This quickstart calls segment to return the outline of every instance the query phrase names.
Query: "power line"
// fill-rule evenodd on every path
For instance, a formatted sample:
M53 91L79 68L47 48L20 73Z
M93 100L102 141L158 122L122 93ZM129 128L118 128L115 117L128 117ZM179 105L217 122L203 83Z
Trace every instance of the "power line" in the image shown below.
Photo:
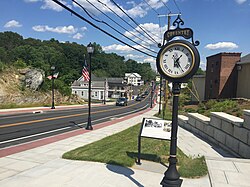
M125 45L129 46L129 47L146 55L151 57L156 58L156 57L143 51L141 51L141 50L134 47L130 45L116 37L112 35L106 31L94 24L88 20L86 19L82 16L65 5L59 1L57 0L51 0L54 2L70 12L71 13L73 14L82 20L86 22L95 28L99 30L116 40L124 44Z
M113 4L119 8L122 12L130 18L130 20L134 22L144 33L148 36L157 44L159 43L151 36L144 30L146 29L144 29L130 16L115 2L113 1L115 0L110 0Z
M147 43L150 47L151 45L151 44L141 38L133 33L134 32L129 31L124 27L116 21L102 11L94 5L92 4L94 3L92 3L87 0L86 1L90 4L96 9L103 14L112 21L126 31L138 39L144 42L145 43ZM103 3L99 2L99 0L97 1L103 5Z
M169 13L171 13L171 11L169 7L168 7L166 3L165 4L163 0L161 0L161 1L166 8L168 9Z
M177 6L176 0L173 0L175 5L176 5L176 6L178 10L180 14L181 12L181 11L178 5Z
M125 23L137 32L148 39L152 42L154 43L155 41L150 38L144 34L140 31L135 28L134 26L129 23L123 18L120 16L111 8L106 4L101 2L100 0L97 0L98 2L99 3L106 7L107 8L112 12L118 17ZM149 44L150 45L152 44L147 43L149 42L144 41L144 42Z
M108 22L98 20L94 18L94 17L90 15L86 9L76 1L75 0L71 0L84 10L87 15L97 22L102 23L106 25L121 35L134 43L144 48L145 49L154 53L158 53L142 45L137 42L126 36L116 29L107 23ZM90 2L87 0L86 1L99 11L102 13L103 13L103 12Z
M154 11L158 16L160 14L149 4L146 0L142 0Z

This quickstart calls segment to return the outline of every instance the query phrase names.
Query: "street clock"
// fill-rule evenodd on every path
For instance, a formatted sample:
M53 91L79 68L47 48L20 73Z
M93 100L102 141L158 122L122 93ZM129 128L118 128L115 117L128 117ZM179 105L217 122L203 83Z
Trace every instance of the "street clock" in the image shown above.
M173 82L184 82L195 74L199 67L200 62L200 58L199 53L195 46L189 42L185 40L174 40L170 42L169 42L163 46L162 47L157 56L157 60L156 62L157 68L160 74L167 80Z

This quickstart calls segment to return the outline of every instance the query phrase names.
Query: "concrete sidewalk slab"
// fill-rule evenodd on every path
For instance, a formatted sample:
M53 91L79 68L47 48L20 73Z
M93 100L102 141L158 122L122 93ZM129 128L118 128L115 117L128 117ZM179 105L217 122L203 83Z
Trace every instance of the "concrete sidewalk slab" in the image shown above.
M76 134L59 141L50 142L41 146L0 158L0 186L9 187L21 186L28 187L42 187L46 186L53 187L77 187L81 186L86 187L131 187L135 186L156 187L160 185L166 167L156 163L150 163L143 161L141 166L136 166L132 168L121 167L107 164L90 162L65 160L61 158L62 154L77 147L85 145L121 131L138 123L142 122L143 117L152 118L154 114L158 112L158 105L151 110L144 113L140 112L138 116L133 116L129 119L124 120L120 119L115 121L115 123L101 126L85 133ZM209 171L209 175L198 179L184 179L181 187L245 187L249 186L250 182L247 175L250 171L250 160L230 158L227 153L215 146L205 142L193 134L179 127L178 134L178 146L184 153L190 156L205 156Z

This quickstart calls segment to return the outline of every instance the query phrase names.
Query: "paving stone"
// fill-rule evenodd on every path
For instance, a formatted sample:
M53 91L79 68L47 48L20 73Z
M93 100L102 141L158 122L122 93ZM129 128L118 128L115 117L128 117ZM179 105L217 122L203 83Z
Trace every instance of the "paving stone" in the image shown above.
M19 171L23 171L39 165L39 163L32 162L28 161L17 161L17 162L3 166L5 168L12 170Z
M229 184L237 186L250 186L250 177L241 173L231 172L225 172L227 179Z

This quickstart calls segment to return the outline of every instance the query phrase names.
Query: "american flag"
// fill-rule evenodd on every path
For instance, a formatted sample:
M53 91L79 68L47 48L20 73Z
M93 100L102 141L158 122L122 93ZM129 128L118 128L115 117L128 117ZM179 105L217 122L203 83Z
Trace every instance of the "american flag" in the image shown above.
M84 55L84 66L82 70L82 75L85 81L89 81L90 80L89 73L87 67L86 59Z

